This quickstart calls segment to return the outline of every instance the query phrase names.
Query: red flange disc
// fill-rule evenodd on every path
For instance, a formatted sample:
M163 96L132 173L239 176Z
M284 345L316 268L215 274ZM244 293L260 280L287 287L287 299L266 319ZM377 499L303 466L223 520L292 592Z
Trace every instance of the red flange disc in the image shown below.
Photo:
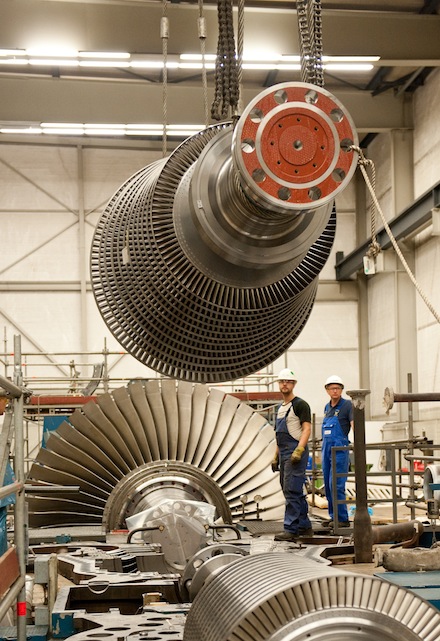
M355 171L357 163L357 153L349 149L358 143L357 133L349 114L337 99L324 89L307 83L285 83L273 87L262 94L249 105L238 122L234 132L233 151L234 163L241 176L243 186L267 206L300 209L320 206L331 200L345 187Z

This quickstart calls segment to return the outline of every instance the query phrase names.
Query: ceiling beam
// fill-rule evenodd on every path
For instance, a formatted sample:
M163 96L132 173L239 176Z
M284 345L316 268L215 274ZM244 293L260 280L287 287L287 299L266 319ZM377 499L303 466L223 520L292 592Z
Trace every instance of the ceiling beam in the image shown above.
M163 8L161 3L123 3L107 4L75 2L48 2L44 0L16 0L2 3L2 19L0 23L0 43L3 48L27 48L42 45L48 46L56 44L81 51L125 51L141 53L162 53L160 26ZM323 52L328 55L378 55L385 59L440 59L440 16L388 12L333 10L324 10L322 12L323 38ZM297 14L293 8L271 9L247 7L245 11L244 48L273 50L286 54L299 53ZM197 32L198 4L169 4L167 11L170 23L168 48L170 53L177 53L200 50ZM206 52L216 53L218 28L216 6L205 6L204 13L207 25Z
M387 223L395 240L401 240L413 235L431 222L432 218L432 210L440 207L440 181L434 187L426 192L422 195L397 216ZM337 280L345 281L362 268L363 264L363 258L366 254L371 243L371 238L346 256L337 261L335 268ZM377 232L376 240L383 251L390 248L392 244L389 236L386 230L383 228Z
M8 78L0 77L0 123L23 122L28 123L53 122L106 123L163 123L162 85L84 80L73 81L62 79ZM373 98L370 94L348 89L343 89L334 93L355 120L355 125L360 133L379 132L412 127L411 104L405 94L397 98L390 92ZM179 86L171 85L167 91L168 124L204 124L203 87L186 87L183 95ZM243 88L242 103L246 106L262 89ZM214 97L211 88L210 101Z

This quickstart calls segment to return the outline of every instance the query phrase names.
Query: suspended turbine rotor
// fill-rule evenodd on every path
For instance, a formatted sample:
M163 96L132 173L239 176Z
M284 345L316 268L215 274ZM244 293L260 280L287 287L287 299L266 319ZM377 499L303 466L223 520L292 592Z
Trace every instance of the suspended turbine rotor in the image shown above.
M186 140L169 156L137 172L114 194L97 226L91 252L91 279L96 302L106 323L121 345L138 360L163 375L195 382L221 382L249 375L272 362L294 342L308 320L315 298L318 276L330 253L335 233L334 197L347 186L356 168L357 156L350 148L358 139L351 118L342 105L328 91L307 83L287 83L267 89L251 102L234 128L228 123L213 126Z

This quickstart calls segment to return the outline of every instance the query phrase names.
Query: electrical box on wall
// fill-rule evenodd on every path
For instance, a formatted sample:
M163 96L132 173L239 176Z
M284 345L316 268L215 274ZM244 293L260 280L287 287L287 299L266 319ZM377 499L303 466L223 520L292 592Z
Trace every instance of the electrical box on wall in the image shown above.
M366 255L363 258L364 273L367 275L373 275L378 273L393 272L397 270L396 255L395 251L391 249L385 251L381 250L374 258Z

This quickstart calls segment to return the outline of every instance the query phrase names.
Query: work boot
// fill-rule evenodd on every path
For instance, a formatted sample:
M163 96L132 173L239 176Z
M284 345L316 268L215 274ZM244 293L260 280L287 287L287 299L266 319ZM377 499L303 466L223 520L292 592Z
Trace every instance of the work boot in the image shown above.
M338 523L338 527L344 528L348 527L352 526L351 525L350 521L343 521ZM330 521L327 525L331 528L332 528L335 526L335 522L334 521Z
M299 528L299 535L302 537L312 537L314 534L314 532L312 528Z
M290 541L294 542L298 539L298 534L292 532L286 531L283 532L275 536L274 539L276 541Z

